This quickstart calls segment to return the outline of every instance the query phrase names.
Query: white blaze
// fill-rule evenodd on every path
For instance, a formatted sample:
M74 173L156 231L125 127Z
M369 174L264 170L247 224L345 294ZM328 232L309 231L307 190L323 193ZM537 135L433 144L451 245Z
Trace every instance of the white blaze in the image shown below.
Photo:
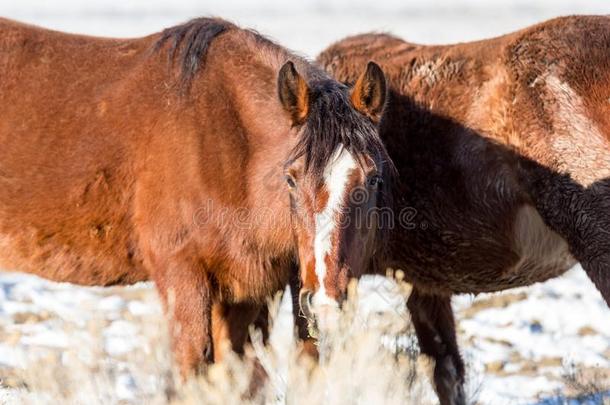
M339 224L336 221L336 213L340 211L345 200L345 194L349 176L353 169L357 167L356 159L341 145L334 154L324 172L324 180L328 196L327 204L323 211L314 215L315 223L315 238L314 242L315 270L318 280L320 288L314 295L312 301L314 309L323 306L327 306L338 307L337 303L333 298L328 296L325 289L324 282L327 270L325 261L325 257L329 254L332 247L331 237Z

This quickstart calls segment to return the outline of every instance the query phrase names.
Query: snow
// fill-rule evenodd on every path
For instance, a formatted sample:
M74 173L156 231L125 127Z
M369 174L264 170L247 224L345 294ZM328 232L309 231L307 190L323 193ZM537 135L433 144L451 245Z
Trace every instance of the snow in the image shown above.
M511 290L504 293L455 297L453 304L458 318L460 343L468 368L469 392L478 392L478 401L483 404L521 404L534 403L540 398L551 397L565 388L562 377L571 365L610 369L610 314L601 297L581 269L577 267L562 277L526 288ZM79 345L89 346L101 335L103 351L116 371L114 382L116 399L134 400L140 388L129 371L121 371L132 352L143 349L145 329L137 317L143 315L161 316L160 305L130 292L139 291L155 298L151 283L123 289L88 288L50 282L28 275L5 273L0 276L0 286L7 296L0 303L0 329L9 334L18 330L19 339L0 340L0 367L19 368L28 360L48 355L47 349L69 349ZM358 309L363 325L371 324L364 321L372 314L394 311L406 317L404 301L395 282L379 277L365 277L358 286L359 305ZM292 340L291 328L292 316L288 295L285 295L270 341L280 355ZM518 296L521 292L528 293L510 304L484 306L474 313L464 314L474 305L499 296ZM14 316L25 311L34 315L49 314L37 322L14 323ZM105 320L105 327L100 331L92 331L82 326L92 319ZM552 363L534 369L534 373L522 373L522 367L531 366L545 359L555 359ZM95 362L96 357L89 350L78 354L84 362ZM501 374L486 371L486 366L499 362L503 364ZM412 341L402 339L397 344L410 348ZM583 336L578 333L584 328L589 328L593 331ZM5 309L19 307L21 301L27 302L16 312ZM9 393L0 389L0 399ZM48 305L56 295L55 305ZM75 354L66 352L67 357Z
M517 374L520 366L510 363L511 354L519 354L519 360L525 359L535 362L545 358L562 360L560 366L546 368L543 370L561 376L572 363L606 370L610 369L610 312L602 298L579 265L563 276L525 288L515 289L496 295L527 293L527 298L513 303L504 308L492 307L480 311L468 318L459 320L462 341L474 337L474 342L467 345L466 351L468 358L483 362L503 361L508 363L504 367L505 372L517 372L511 378L488 377L482 387L481 398L484 404L493 399L512 397L518 404L533 400L543 387L548 392L561 388L561 384L543 376L533 377L522 377ZM459 313L476 302L487 299L491 294L482 294L474 300L469 296L459 296L454 299L454 309ZM578 333L585 327L591 328L596 332L592 335L582 336Z
M55 348L67 348L68 335L64 331L52 330L42 330L29 336L25 336L21 339L20 343L27 346L43 346Z
M135 36L147 34L196 16L218 15L255 29L312 58L329 44L347 35L368 31L388 31L414 42L429 43L450 43L484 38L512 31L558 15L575 14L609 14L610 5L607 1L533 0L454 0L416 1L394 0L318 0L306 2L289 2L282 0L205 2L200 0L119 0L22 0L0 2L0 15L65 31L107 36ZM569 364L610 369L610 311L582 270L577 267L562 277L526 288L508 291L502 295L526 295L503 305L493 305L468 313L469 308L490 299L490 295L455 297L454 304L459 324L460 344L469 369L470 383L479 393L479 403L508 404L534 403L541 397L550 397L566 388L561 378ZM90 321L101 318L107 325L101 333L105 352L119 369L123 357L142 345L143 327L134 321L144 316L161 315L161 306L124 291L147 292L153 287L146 283L125 289L82 288L67 284L52 283L36 277L14 273L2 273L0 278L0 368L23 365L23 355L38 357L47 348L65 348L85 344L92 332L87 330ZM363 314L393 310L408 317L395 283L382 278L369 276L359 285L360 309ZM271 338L272 345L283 347L290 344L291 310L286 296ZM115 382L117 399L133 400L137 384L129 374L119 372ZM550 360L528 375L522 369L541 360ZM11 391L0 389L0 403L12 403ZM501 373L486 371L492 364L501 364ZM67 323L73 330L62 330ZM30 315L37 319L28 321Z
M150 315L152 312L150 307L143 303L139 301L130 301L127 305L127 307L130 313L135 316Z
M0 367L17 367L21 364L21 360L12 347L2 344L0 347Z
M138 328L131 322L118 320L113 322L104 330L105 344L105 349L108 355L116 357L126 354L130 352L137 347L138 339L137 341Z

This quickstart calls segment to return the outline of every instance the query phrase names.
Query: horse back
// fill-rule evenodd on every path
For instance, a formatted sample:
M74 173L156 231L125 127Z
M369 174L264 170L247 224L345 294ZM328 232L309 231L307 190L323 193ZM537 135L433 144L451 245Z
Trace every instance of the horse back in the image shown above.
M483 136L507 147L555 171L568 174L585 187L610 176L610 37L610 16L571 16L553 19L516 32L487 40L449 45L427 46L409 43L387 34L365 34L347 38L331 46L320 55L318 60L342 81L354 81L356 72L370 59L377 61L387 73L392 88L410 101L430 111L461 123Z
M136 116L137 107L131 94L134 84L146 71L147 50L152 42L151 38L129 40L105 39L59 33L3 19L0 23L0 229L1 264L5 268L34 272L55 280L101 285L128 283L146 278L138 263L136 243L132 235L130 204L132 197L135 143L129 139L145 125Z
M517 128L522 135L522 142L536 147L522 152L537 162L557 172L567 174L582 187L586 188L599 181L610 177L610 16L576 16L552 20L529 29L506 47L506 65L514 80L514 116ZM539 154L530 150L537 149Z

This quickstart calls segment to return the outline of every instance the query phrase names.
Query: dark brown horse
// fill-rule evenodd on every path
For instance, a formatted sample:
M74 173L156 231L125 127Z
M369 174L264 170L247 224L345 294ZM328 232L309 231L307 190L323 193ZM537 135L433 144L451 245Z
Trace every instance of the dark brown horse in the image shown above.
M242 350L249 324L255 320L268 297L285 286L299 256L308 267L314 255L315 215L329 199L331 206L353 187L377 188L387 157L375 126L385 102L385 79L376 64L368 66L354 90L342 85L320 69L252 31L243 30L223 20L203 18L139 39L104 39L65 34L0 19L0 265L55 280L88 285L118 285L153 279L172 321L174 354L184 375L220 355L219 342L228 338L236 351ZM319 232L357 251L370 234L349 237L319 228ZM357 161L361 163L346 185L345 167ZM356 267L359 259L360 255L350 258Z
M414 287L408 303L422 352L436 359L434 382L442 404L463 404L464 367L458 349L450 300L452 294L496 291L536 283L562 274L578 261L610 305L610 17L569 17L557 19L496 39L446 46L420 46L385 34L365 34L341 40L322 53L318 60L341 81L353 84L370 59L376 61L386 72L390 93L387 110L381 123L381 136L399 174L393 191L395 226L391 234L384 266L402 269ZM403 212L409 213L407 223L401 221ZM340 296L341 291L332 291L329 295Z

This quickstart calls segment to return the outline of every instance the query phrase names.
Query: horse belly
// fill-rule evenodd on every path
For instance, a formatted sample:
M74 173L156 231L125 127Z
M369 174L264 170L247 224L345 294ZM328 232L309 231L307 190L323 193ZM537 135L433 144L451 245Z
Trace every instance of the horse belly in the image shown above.
M525 205L519 209L515 218L514 229L514 250L519 258L518 262L505 272L505 276L514 277L522 281L523 286L537 282L544 281L562 274L576 264L577 262L570 252L568 244L562 237L548 227L533 206Z
M440 257L437 251L433 251L420 245L419 261L410 265L406 262L407 279L417 284L421 289L432 292L457 293L479 293L500 291L506 289L525 286L559 276L576 264L566 241L546 225L536 210L531 205L523 205L515 210L512 229L498 229L495 235L488 234L482 241L481 235L475 232L465 235L443 247L443 251L455 253Z
M257 258L245 256L237 260L226 261L221 265L216 266L213 270L213 274L218 286L221 301L232 303L254 302L265 303L265 300L271 297L276 293L284 289L288 282L288 278L290 269L289 264L286 260L261 260Z
M0 270L25 272L58 282L68 282L81 285L94 286L123 285L148 280L148 275L138 263L137 249L123 238L115 238L111 233L116 230L92 229L82 238L76 240L58 232L45 232L28 227L9 230L4 225L0 231Z

